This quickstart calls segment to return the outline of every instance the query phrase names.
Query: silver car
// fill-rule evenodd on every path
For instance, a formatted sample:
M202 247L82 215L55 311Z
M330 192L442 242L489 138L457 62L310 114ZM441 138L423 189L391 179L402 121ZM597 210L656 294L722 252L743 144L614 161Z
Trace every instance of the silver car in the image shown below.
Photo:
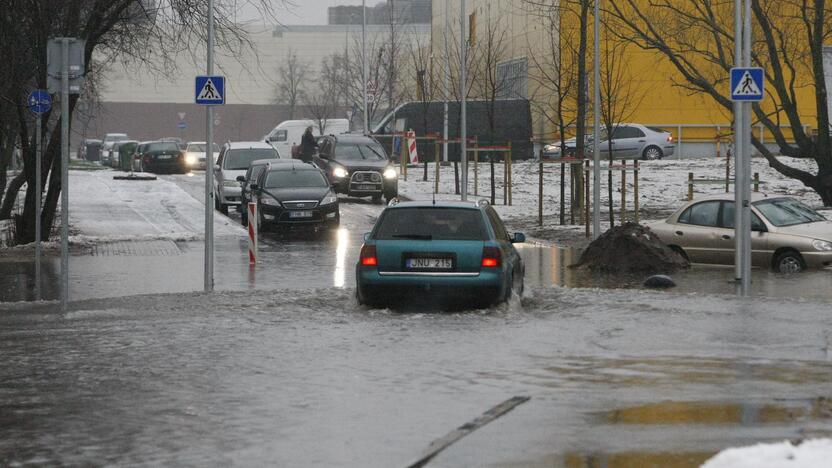
M784 273L796 273L808 268L822 268L832 265L832 222L794 198L782 196L770 196L754 193L751 200L752 234L752 264ZM687 203L664 221L649 224L650 229L660 237L662 241L694 263L734 264L734 194L727 193L700 198Z
M602 160L608 160L611 148L614 159L620 159L632 160L636 159L649 160L658 160L673 154L676 146L672 134L659 128L631 123L623 123L613 126L612 141L608 138L606 129L602 127L600 150ZM568 157L575 157L576 141L575 137L565 141L566 151L561 151L559 141L543 146L543 158L554 159L561 158L564 153ZM591 155L593 151L592 134L586 136L586 154Z

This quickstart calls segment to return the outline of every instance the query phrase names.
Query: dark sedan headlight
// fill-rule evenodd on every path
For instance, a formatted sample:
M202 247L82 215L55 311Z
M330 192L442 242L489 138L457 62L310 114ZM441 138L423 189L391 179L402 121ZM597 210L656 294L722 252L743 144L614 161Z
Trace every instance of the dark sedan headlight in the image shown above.
M325 197L321 200L320 205L328 205L334 203L338 201L338 199L334 192L331 191L327 193Z
M394 168L390 167L388 167L388 168L384 170L383 175L384 178L389 180L390 179L394 179L398 177L398 173L397 172Z
M333 171L332 173L334 177L339 178L344 178L348 176L348 171L345 169L341 167L336 167Z
M269 197L263 197L260 202L264 205L270 206L279 207L281 206L280 202L273 198Z

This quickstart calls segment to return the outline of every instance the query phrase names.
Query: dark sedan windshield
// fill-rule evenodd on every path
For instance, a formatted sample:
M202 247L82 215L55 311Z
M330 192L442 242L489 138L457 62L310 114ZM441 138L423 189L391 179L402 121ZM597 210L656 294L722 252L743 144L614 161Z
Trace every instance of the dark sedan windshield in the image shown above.
M376 239L382 240L405 239L428 240L487 240L487 237L482 215L479 210L459 208L417 208L398 208L385 211L375 235Z
M335 159L342 161L360 161L365 160L374 161L385 160L384 150L378 144L359 144L339 143L335 150Z
M318 170L303 170L297 171L287 170L271 171L266 175L265 188L293 188L326 187L330 184Z
M267 148L250 148L248 149L242 149L228 150L225 155L223 167L228 170L247 170L251 162L260 159L277 159L278 155L276 150Z
M789 198L778 198L755 202L754 205L773 225L780 227L822 221L826 220L825 217L795 199Z
M152 143L148 145L147 150L149 152L178 152L179 148L177 144L173 142L159 142L157 143Z

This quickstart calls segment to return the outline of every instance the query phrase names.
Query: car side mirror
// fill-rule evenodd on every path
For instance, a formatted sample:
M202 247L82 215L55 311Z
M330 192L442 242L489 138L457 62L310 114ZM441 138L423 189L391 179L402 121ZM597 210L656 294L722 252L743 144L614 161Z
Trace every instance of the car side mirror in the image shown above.
M517 232L516 234L515 232L511 240L512 243L523 243L527 240L526 239L525 235L522 233Z
M244 175L240 175L236 177L236 181L239 182L243 183L247 180L246 179Z
M366 242L370 240L371 233L369 232L367 233L365 233L363 237L365 243Z
M278 141L278 137L275 135L270 135L268 138L268 142L276 142Z
M758 223L753 223L751 227L752 232L767 232L767 231L766 227L762 224Z
M259 186L256 184L250 184L249 188L253 191L259 190Z

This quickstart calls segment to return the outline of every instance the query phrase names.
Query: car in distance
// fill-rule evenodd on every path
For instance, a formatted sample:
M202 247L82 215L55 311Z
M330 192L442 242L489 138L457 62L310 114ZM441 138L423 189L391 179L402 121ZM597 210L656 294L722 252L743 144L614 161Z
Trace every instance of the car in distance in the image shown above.
M206 169L206 142L202 141L193 141L187 143L185 147L185 161L189 168L194 169ZM219 146L215 143L213 144L214 152L213 150L212 164L216 163L219 153Z
M247 226L248 222L248 212L247 205L251 200L251 185L255 184L260 174L272 164L278 164L284 162L291 162L291 160L272 159L254 160L244 175L238 176L236 180L240 183L241 189L241 202L238 206L238 210L241 214L241 222L243 226Z
M818 213L794 198L783 196L769 196L755 192L751 197L752 239L752 265L768 268L781 273L796 273L809 268L822 268L832 265L832 223ZM663 221L648 225L667 245L695 263L725 264L730 265L734 263L734 194L727 193L700 198L687 203Z
M128 134L122 133L107 133L103 139L101 145L101 154L100 161L102 165L112 165L112 147L115 142L129 140Z
M188 169L185 163L184 153L175 142L169 141L153 141L140 144L141 154L138 147L136 156L140 161L141 169L143 172L166 173L186 173Z
M365 135L344 134L340 135L328 135L321 138L319 144L319 152L313 159L314 163L324 171L337 192L358 197L371 197L377 203L383 196L388 202L398 196L398 174L395 167L389 160L382 146L374 139Z
M658 160L673 154L676 146L672 134L659 128L632 123L621 123L613 126L612 141L607 137L608 133L605 128L601 128L601 142L600 147L601 159L608 160L612 149L613 159L620 159L631 160L635 159L648 160ZM544 146L543 153L544 158L559 158L564 154L568 157L574 157L576 149L576 138L571 138L565 141L566 147L565 153L560 147L560 142L555 142ZM593 144L593 135L587 134L585 150L588 157L594 151Z
M392 202L383 211L371 232L366 235L356 267L356 295L359 303L374 306L386 305L395 298L417 295L430 295L444 304L481 307L508 300L513 292L523 293L524 264L513 244L526 241L521 232L510 236L496 211L486 202Z
M215 208L227 216L229 206L238 206L241 202L241 187L237 179L239 175L244 175L253 161L263 159L279 159L278 151L268 143L255 141L229 142L223 145L214 168L214 192Z
M251 187L251 197L257 204L259 226L265 229L272 227L297 228L319 228L334 229L339 226L340 218L338 198L322 171L313 165L297 160L285 160L285 162L270 164L259 176L256 184Z

